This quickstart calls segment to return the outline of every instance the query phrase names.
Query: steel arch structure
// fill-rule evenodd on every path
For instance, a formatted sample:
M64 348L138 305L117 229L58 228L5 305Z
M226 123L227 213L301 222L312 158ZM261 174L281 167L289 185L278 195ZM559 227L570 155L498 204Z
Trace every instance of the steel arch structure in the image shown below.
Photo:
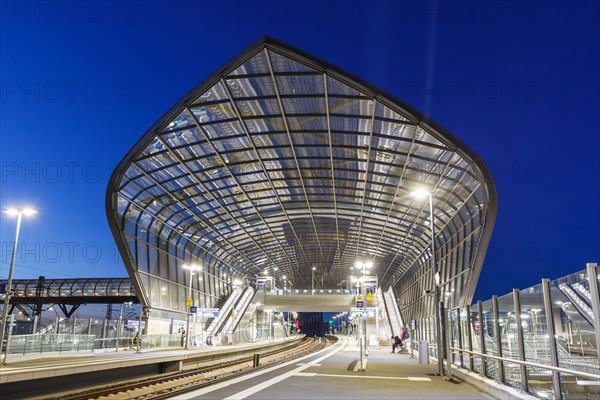
M416 317L433 313L432 299L423 296L423 290L433 286L428 205L409 194L420 187L433 194L438 267L441 275L443 297L449 306L470 305L497 213L497 196L492 176L482 159L458 138L399 99L333 65L272 38L264 37L246 49L185 95L148 130L120 162L109 181L105 205L109 224L141 302L155 309L164 317L184 312L190 276L180 265L199 262L205 268L191 284L197 305L211 307L230 291L233 277L253 277L264 272L286 280L298 288L310 287L312 270L316 267L321 286L334 287L351 275L355 261L371 261L384 289L391 286Z

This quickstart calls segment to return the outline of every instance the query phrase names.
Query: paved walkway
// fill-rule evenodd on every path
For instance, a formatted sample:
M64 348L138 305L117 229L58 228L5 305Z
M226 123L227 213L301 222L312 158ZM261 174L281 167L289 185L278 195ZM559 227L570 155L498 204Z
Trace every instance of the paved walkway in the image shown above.
M337 344L312 355L271 368L179 396L174 398L181 399L254 399L258 400L277 399L344 399L358 399L362 400L379 399L458 399L462 400L477 399L492 399L495 398L466 383L452 383L434 375L436 365L419 365L416 358L411 359L409 354L391 354L391 349L371 347L369 351L367 370L363 372L352 372L351 366L359 357L358 348L355 340L348 337L341 337Z

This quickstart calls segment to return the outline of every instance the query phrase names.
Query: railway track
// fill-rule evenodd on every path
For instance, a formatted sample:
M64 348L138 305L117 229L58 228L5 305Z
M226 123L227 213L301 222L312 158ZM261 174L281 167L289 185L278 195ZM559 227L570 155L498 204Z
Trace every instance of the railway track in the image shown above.
M60 400L106 399L110 400L139 399L149 400L168 399L180 394L205 387L263 369L271 367L320 350L325 347L334 343L336 339L332 338L324 338L321 342L312 338L304 339L301 344L290 349L277 350L265 353L261 357L259 366L253 366L253 357L248 357L232 362L224 363L203 368L159 375L144 379L132 381L126 381L104 387L78 391L53 397L53 399Z

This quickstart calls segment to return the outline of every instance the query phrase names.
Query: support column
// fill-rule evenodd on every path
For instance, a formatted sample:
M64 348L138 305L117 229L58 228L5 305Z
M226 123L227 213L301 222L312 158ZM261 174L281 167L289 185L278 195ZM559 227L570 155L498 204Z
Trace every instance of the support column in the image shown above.
M513 297L515 317L517 328L517 340L519 356L519 361L526 361L526 358L524 342L524 337L522 323L521 313L520 294L519 289L513 289ZM520 365L521 379L521 389L526 392L528 392L528 378L526 365Z
M498 300L498 296L494 295L492 298L492 305L494 317L494 322L495 338L497 349L497 357L503 357L502 348L502 342L500 328L499 317ZM497 360L498 368L498 377L500 382L504 384L505 383L504 364L502 360Z
M32 334L36 334L38 322L39 317L38 315L34 315L33 323Z
M588 280L590 289L591 301L592 309L595 323L594 327L598 359L600 359L600 291L598 283L598 278L597 263L587 263L586 268L587 268Z
M469 305L466 306L467 320L467 338L468 350L471 352L473 351L472 338L472 329L471 314L471 310ZM470 353L469 354L469 369L470 371L474 371L474 362L472 353Z
M461 368L464 368L464 361L463 354L462 349L463 351L462 329L461 324L462 324L461 315L461 308L457 308L457 319L458 323L457 328L458 340L458 344L461 351L460 350L459 357L459 364Z
M483 309L481 299L477 303L479 316L480 336L480 351L482 354L486 354L485 337L485 325L483 314ZM486 358L482 356L481 358L482 362L482 375L487 378L487 363Z
M554 317L552 311L552 303L550 290L551 288L549 279L542 279L542 284L544 303L546 318L546 322L548 338L548 343L550 352L551 364L554 367L559 367L558 355L556 341L555 332ZM562 393L560 373L557 371L552 371L554 400L562 399Z

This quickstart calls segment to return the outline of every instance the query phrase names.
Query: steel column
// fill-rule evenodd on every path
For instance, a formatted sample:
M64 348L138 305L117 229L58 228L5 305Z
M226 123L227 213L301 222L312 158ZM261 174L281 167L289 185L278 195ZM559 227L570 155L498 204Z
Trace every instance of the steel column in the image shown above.
M552 312L551 288L549 279L542 279L542 285L546 320L547 332L549 340L548 344L551 358L551 363L553 367L559 367L558 354L555 335L554 316ZM552 371L553 383L554 400L562 399L562 393L560 372L556 371Z
M517 328L517 342L518 346L519 358L522 361L526 361L525 347L524 344L524 337L522 323L521 313L520 294L519 289L513 289L513 297L515 317ZM525 364L521 364L520 368L521 376L521 389L526 392L528 392L528 378L526 366Z
M483 314L483 309L481 299L477 303L479 316L480 336L480 350L482 354L486 354L485 337L485 330ZM487 363L485 358L481 356L482 366L482 375L487 378Z
M598 355L598 359L600 359L600 291L598 285L598 280L597 263L586 263L588 279L591 297L591 302L594 319L594 329L595 333L596 345Z
M497 356L503 357L502 350L502 344L500 328L499 317L498 300L498 296L494 295L492 298L492 305L494 317L494 325L495 335L497 350ZM505 383L505 378L503 361L498 360L498 378L501 383Z
M461 308L457 308L457 316L458 324L457 328L458 340L458 344L461 351L460 350L459 357L459 361L461 368L464 368L464 361L463 354L462 349L463 351L462 329L461 324L462 324L461 315Z
M473 351L472 340L472 331L471 314L471 310L469 305L466 306L467 322L467 332L468 350L472 352ZM474 371L474 364L473 355L469 353L469 369L470 371Z

